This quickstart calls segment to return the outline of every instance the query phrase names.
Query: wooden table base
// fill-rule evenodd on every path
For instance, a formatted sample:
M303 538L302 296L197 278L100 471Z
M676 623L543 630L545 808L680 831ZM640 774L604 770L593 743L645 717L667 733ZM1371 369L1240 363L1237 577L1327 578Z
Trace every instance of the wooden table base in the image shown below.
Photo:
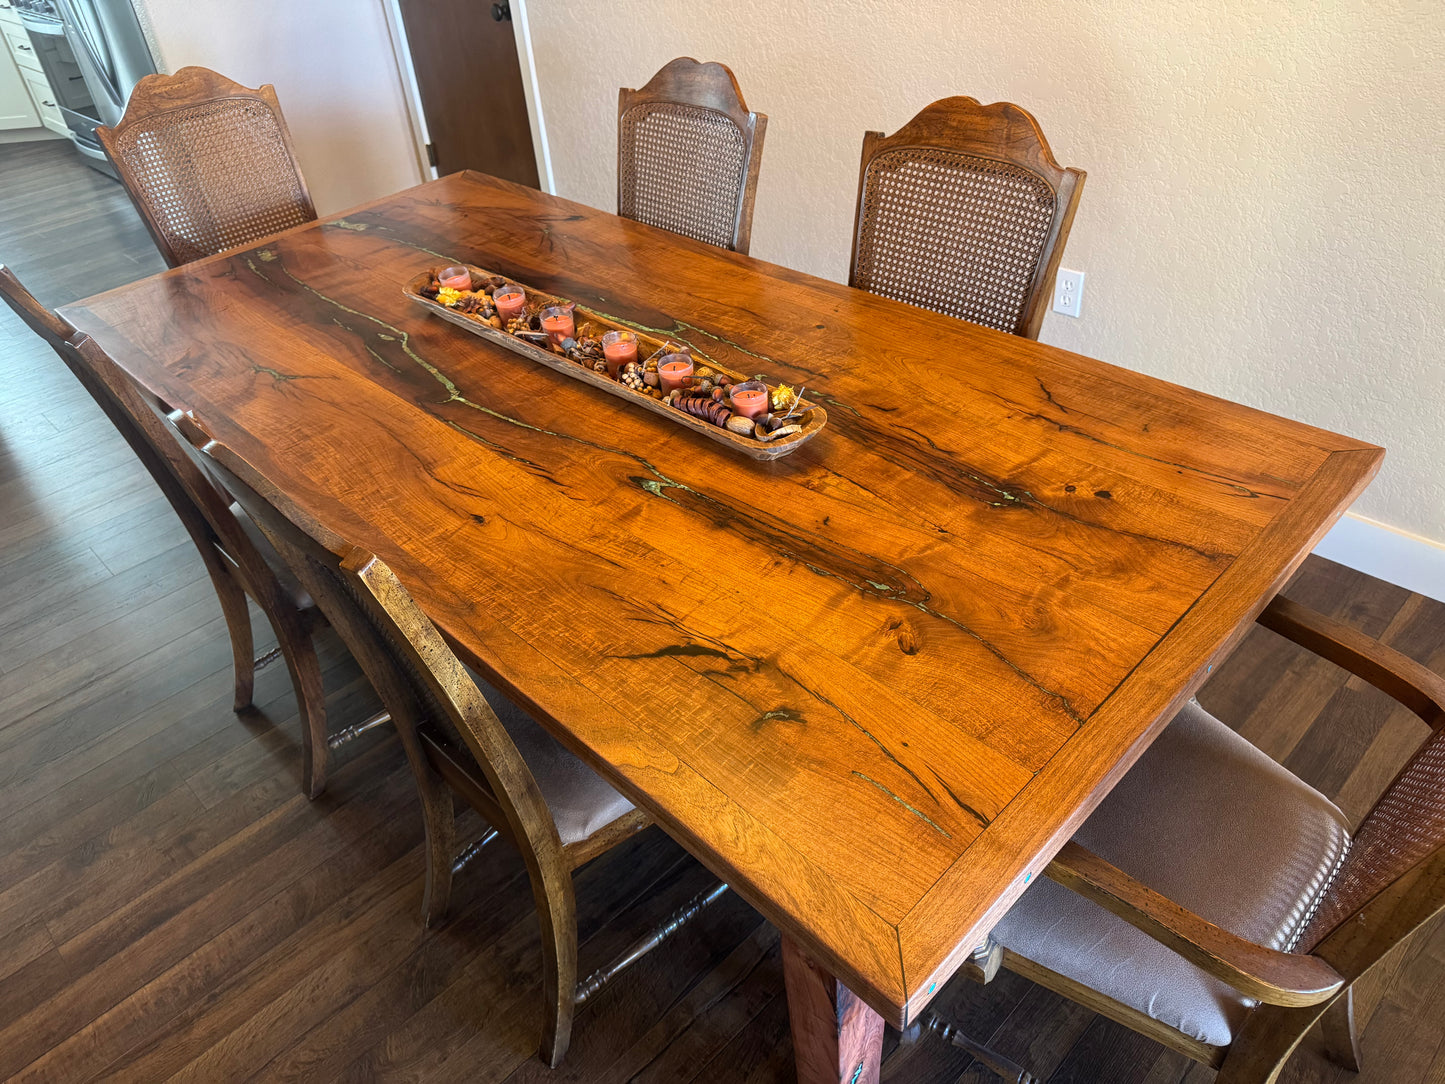
M875 1084L879 1081L884 1023L882 1017L827 971L812 960L785 934L781 940L786 989L799 1084Z

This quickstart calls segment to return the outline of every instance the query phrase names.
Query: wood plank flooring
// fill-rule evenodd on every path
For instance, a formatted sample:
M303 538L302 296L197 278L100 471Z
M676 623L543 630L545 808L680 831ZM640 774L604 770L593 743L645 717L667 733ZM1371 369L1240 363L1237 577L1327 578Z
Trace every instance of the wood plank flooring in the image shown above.
M284 667L260 672L255 713L232 715L228 639L202 566L157 490L62 365L7 312L0 319L0 1077L22 1081L529 1081L766 1084L794 1079L776 931L731 896L585 1006L566 1065L551 1072L533 1058L539 1028L538 933L522 862L501 843L488 846L460 879L455 917L435 932L420 929L421 822L396 740L379 730L340 751L328 794L313 804L299 794L299 721ZM1204 704L1358 817L1421 734L1387 699L1258 629L1202 692ZM0 147L0 257L53 305L162 269L160 261L119 187L78 163L65 144ZM936 1010L1051 1083L1204 1084L1213 1074L1007 973L986 988L955 980L937 999ZM1404 947L1364 993L1366 1082L1445 1081L1445 933L1432 928ZM655 829L592 864L578 875L583 970L603 961L702 887L708 875ZM1445 671L1445 606L1313 558L1288 592ZM991 1079L935 1037L905 1048L889 1036L883 1078L893 1083ZM332 719L360 719L374 696L335 640L321 641ZM1294 1084L1342 1084L1352 1077L1323 1061L1313 1040L1285 1074ZM271 646L258 622L258 650Z

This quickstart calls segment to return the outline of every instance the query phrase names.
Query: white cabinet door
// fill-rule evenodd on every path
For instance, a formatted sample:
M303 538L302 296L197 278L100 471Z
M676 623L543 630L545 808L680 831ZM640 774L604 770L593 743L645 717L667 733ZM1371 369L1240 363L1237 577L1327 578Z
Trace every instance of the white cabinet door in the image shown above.
M0 52L0 130L14 129L40 126L41 121L26 86L8 48L2 48Z

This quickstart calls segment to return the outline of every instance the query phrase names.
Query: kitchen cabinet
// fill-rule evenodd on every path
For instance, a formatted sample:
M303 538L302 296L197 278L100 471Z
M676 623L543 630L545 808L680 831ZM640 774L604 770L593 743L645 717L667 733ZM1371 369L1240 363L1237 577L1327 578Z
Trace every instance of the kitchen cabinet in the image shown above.
M0 49L0 130L20 129L40 126L42 122L36 104L32 98L26 82L9 49Z
M0 130L46 127L60 135L68 135L68 129L56 97L48 82L44 69L17 11L7 0L0 0Z

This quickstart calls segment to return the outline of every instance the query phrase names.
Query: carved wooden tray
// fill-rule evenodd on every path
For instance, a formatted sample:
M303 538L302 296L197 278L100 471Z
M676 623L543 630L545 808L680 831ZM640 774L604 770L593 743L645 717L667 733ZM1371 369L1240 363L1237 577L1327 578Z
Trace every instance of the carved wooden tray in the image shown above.
M791 421L804 427L799 432L767 442L737 434L631 388L568 357L519 338L472 315L448 307L421 292L432 284L435 269L418 274L402 291L415 302L451 322L523 356L608 393L655 412L671 421L758 460L774 460L788 455L823 429L828 420L824 408L805 399L799 401ZM666 341L607 318L580 306L575 306L575 323L580 332L585 323L596 325L598 336L610 330L627 330L637 335L639 362L663 348ZM525 284L506 278L526 291L528 315L551 305L573 305L571 301L533 289ZM706 366L736 382L752 378L697 357L693 361L699 368ZM472 275L475 289L500 276L469 265Z

